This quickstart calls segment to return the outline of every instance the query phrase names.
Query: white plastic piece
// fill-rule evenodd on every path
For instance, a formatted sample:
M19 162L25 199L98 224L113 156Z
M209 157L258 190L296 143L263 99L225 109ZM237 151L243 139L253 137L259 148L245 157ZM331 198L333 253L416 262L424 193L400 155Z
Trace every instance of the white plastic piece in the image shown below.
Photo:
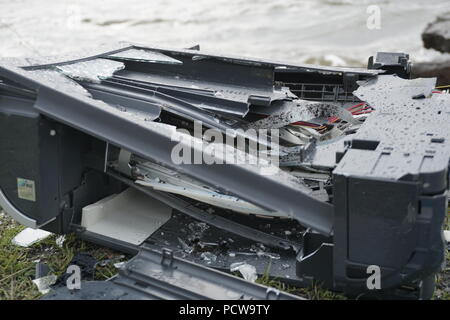
M444 230L444 237L447 242L450 243L450 230Z
M56 283L57 279L57 276L55 275L49 275L36 279L32 280L32 282L36 285L38 289L41 294L47 294L50 290L50 286Z
M64 235L62 235L60 236L55 239L55 243L60 247L62 247L66 239L66 236Z
M237 263L232 263L230 266L230 271L232 272L239 271L245 280L252 282L256 281L258 277L256 272L256 268L254 266L244 262L235 262Z
M114 263L114 267L117 269L122 269L125 265L127 262L128 261L124 261L120 262Z
M159 201L148 196L143 193L131 188L130 188L119 194L110 196L83 208L81 225L88 231L129 243L139 245L171 218L172 208Z
M12 243L19 246L24 247L28 247L50 236L52 233L44 230L38 229L26 228L18 234L12 239Z

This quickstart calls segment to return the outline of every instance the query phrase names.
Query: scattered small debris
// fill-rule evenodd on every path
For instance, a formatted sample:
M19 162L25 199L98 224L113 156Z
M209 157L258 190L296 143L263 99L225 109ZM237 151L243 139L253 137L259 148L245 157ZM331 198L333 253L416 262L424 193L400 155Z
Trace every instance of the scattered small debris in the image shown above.
M268 257L272 259L276 259L276 260L280 259L280 255L276 253L271 253L273 252L265 251L268 249L262 244L259 243L255 245L252 245L250 249L251 253L246 255L255 255L256 255L259 257ZM245 254L241 252L237 254Z
M190 238L195 239L201 239L203 235L203 234L209 227L206 223L202 222L199 222L195 223L193 222L188 225L189 230L193 233L192 234Z
M180 238L179 237L177 238L180 244L183 251L188 254L192 253L194 249L190 246L184 241Z
M232 263L230 266L230 271L232 272L239 271L245 280L247 280L251 282L255 282L256 281L258 277L256 272L256 268L254 266L244 262L235 262L237 263Z
M19 246L24 247L28 247L50 236L52 233L49 232L44 230L38 229L26 228L18 234L12 239L12 243Z
M55 275L48 275L43 277L32 280L32 281L37 287L37 288L41 294L47 294L50 290L50 286L51 286L56 283L57 279L57 276Z
M214 254L210 252L202 252L200 256L201 259L207 262L207 264L210 264L216 261L217 260L217 256Z

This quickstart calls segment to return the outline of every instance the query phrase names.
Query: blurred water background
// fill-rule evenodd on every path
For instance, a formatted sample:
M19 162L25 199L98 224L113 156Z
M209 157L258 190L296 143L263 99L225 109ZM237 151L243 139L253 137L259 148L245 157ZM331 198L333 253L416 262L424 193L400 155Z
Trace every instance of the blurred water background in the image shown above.
M202 49L224 54L234 54L302 63L317 63L329 65L365 65L368 57L377 51L401 51L410 53L415 61L425 61L441 58L442 54L422 48L421 33L426 25L442 12L450 11L450 0L244 0L155 0L139 1L95 0L61 1L0 0L0 57L48 55L61 54L79 49L122 40L150 45L154 44L182 48L200 44ZM378 5L381 11L380 29L370 30L367 26L367 8L372 5Z

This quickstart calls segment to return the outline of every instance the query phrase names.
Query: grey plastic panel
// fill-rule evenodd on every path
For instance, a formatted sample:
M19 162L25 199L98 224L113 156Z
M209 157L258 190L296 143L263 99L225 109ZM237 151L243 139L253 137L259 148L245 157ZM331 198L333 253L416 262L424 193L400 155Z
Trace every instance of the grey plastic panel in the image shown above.
M6 197L2 191L0 188L0 207L10 216L15 220L21 224L28 227L33 228L38 228L36 220L33 219L28 217L28 216L21 212L16 208L14 206Z

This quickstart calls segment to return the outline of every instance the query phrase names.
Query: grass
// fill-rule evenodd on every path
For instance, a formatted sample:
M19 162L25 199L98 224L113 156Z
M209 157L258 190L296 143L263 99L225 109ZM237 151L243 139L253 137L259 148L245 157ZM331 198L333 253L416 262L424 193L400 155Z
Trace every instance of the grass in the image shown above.
M51 269L53 274L59 276L65 272L68 265L76 253L83 252L92 254L98 261L111 260L111 262L96 267L95 275L95 279L100 280L105 280L116 274L117 270L112 264L125 258L119 253L78 239L69 234L61 247L56 244L56 236L52 236L27 248L22 248L11 243L12 238L25 228L0 212L0 300L38 299L41 295L32 281L35 276L35 267L37 260L46 263Z
M32 281L35 275L35 266L37 261L45 262L56 276L63 274L75 254L82 252L89 253L99 261L105 261L104 265L97 265L94 279L99 280L105 280L116 274L117 270L112 264L129 258L118 252L83 241L71 235L67 236L65 241L61 247L56 244L56 236L52 236L27 248L19 247L11 243L12 238L24 228L0 211L0 300L11 300L38 299L41 295ZM326 290L317 285L309 289L294 287L268 277L267 273L256 282L309 299L332 300L347 299L343 296ZM450 265L437 276L435 299L450 300ZM446 229L450 229L450 216L446 217ZM447 261L450 261L450 251L447 250Z
M447 263L445 268L442 272L437 275L436 284L436 289L434 294L434 298L444 300L450 300L450 247L446 256ZM447 216L444 223L445 227L443 228L450 231L450 208L449 208Z

